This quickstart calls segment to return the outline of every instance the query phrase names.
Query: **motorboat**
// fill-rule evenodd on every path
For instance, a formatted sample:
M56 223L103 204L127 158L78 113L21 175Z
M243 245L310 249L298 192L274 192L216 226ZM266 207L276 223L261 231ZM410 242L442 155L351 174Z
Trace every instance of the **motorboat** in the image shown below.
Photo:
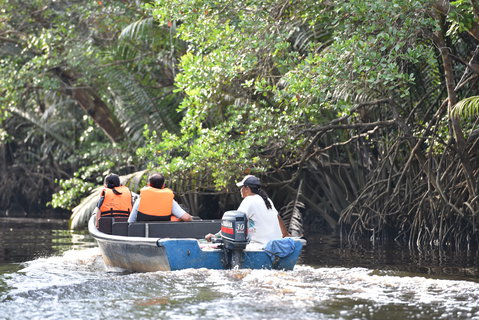
M90 218L88 226L89 232L97 241L106 266L137 272L171 271L191 268L226 269L238 268L243 269L267 269L292 270L295 265L306 242L301 238L290 237L271 241L263 248L248 248L247 219L244 213L236 211L227 211L220 220L194 220L189 222L157 221L150 221L129 223L123 218L104 217L100 218L97 229L95 214ZM218 233L222 236L211 243L204 240L204 236L209 233Z

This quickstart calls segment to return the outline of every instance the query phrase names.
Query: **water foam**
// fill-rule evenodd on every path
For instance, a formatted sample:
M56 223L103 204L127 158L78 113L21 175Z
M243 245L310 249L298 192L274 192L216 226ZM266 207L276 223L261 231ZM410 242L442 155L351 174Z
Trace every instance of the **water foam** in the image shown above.
M398 273L383 272L362 268L315 268L298 264L293 271L261 270L225 270L191 269L169 272L133 273L110 273L104 266L98 248L66 251L62 256L37 259L27 263L22 270L4 279L12 289L8 292L11 309L16 311L26 308L25 319L40 312L35 308L51 313L51 319L81 314L83 310L95 310L105 317L122 318L128 317L174 319L216 319L220 317L250 319L266 318L271 319L299 318L304 319L345 319L364 318L414 319L418 317L433 319L479 319L479 284L475 282L426 278L419 276L404 276Z
M98 247L78 250L69 250L65 252L60 256L42 257L24 263L24 268L20 270L15 274L9 276L6 282L10 287L14 288L10 293L14 295L24 292L42 289L50 287L67 286L83 282L87 279L89 274L97 272L104 272L105 268Z

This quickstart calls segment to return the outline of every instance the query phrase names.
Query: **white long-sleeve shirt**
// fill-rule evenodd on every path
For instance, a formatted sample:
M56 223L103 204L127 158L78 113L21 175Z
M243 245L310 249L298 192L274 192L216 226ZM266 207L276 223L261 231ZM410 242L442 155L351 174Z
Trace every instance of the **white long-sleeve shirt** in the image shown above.
M237 210L246 213L248 220L248 233L250 240L250 242L247 248L250 249L260 249L265 247L270 240L282 239L282 234L278 218L278 213L270 199L267 200L272 204L272 208L268 209L263 199L260 195L254 194L244 198Z
M141 198L138 198L135 202L133 206L132 210L128 219L128 222L136 222L137 220L138 209ZM173 200L172 213L175 217L180 218L186 213L179 205L175 200Z

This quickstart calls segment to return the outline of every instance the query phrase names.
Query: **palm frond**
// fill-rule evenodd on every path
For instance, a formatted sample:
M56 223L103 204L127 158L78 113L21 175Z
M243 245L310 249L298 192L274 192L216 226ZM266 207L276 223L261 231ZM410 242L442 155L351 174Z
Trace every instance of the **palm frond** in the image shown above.
M292 236L303 236L304 234L302 216L301 210L305 208L304 202L296 201L291 201L285 206L281 209L279 213L285 224L287 229Z
M295 199L291 201L285 206L281 208L279 214L283 221L289 233L293 236L302 236L304 235L302 215L302 211L305 207L305 204L299 200L302 193L302 186L303 182L301 179Z
M147 45L155 50L152 51L158 52L163 50L174 51L174 47L176 44L176 39L172 37L175 32L174 28L160 27L154 18L147 18L135 22L123 29L118 39L118 44L116 49L116 53L120 59L130 59L133 57L144 54L144 50L141 46Z
M158 24L155 22L154 18L150 17L136 21L132 23L123 29L119 36L119 41L127 41L133 39L144 38L148 38L155 30L159 28Z
M301 21L293 21L285 24L286 30L289 30L288 40L289 40L294 50L304 54L313 49L317 52L322 50L332 43L332 32L328 30L324 30L322 25L315 25L311 26ZM315 44L317 48L313 48Z
M90 217L93 213L99 198L100 190L104 187L98 187L91 191L90 195L83 199L79 205L73 208L71 217L70 218L70 229L75 230L80 229L86 226Z
M128 188L134 192L138 192L143 185L145 185L146 178L150 172L149 170L141 170L128 175L120 176L120 180L122 184L128 186Z
M151 128L167 130L171 132L178 132L180 116L177 111L177 107L181 101L178 95L167 89L163 90L156 90L144 87L136 77L124 67L117 66L104 70L104 77L109 80L112 94L114 98L116 113L122 122L126 133L131 141L141 141L145 123Z
M45 133L52 137L58 142L69 149L73 150L72 142L59 133L64 132L64 129L56 128L49 124L45 121L31 113L20 109L15 107L9 107L9 111L13 114L15 114L20 117L27 121L31 124L41 129Z
M144 126L146 124L151 128L158 130L167 130L171 132L179 132L180 115L177 111L177 107L181 101L181 95L174 92L175 56L177 38L172 37L173 29L159 26L153 18L147 18L135 22L123 29L120 35L117 47L108 52L114 62L106 66L102 70L103 77L109 82L109 90L113 97L113 103L115 107L115 112L121 120L125 131L132 142L142 143Z
M456 117L468 118L470 117L477 116L479 113L479 96L473 96L462 100L457 103L453 108L451 112L451 116Z

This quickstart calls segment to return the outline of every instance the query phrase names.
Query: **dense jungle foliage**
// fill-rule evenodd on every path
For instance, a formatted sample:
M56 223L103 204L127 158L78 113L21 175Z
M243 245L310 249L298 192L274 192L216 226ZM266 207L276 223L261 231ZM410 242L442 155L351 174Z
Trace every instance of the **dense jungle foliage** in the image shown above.
M261 176L271 197L295 233L300 233L300 220L308 233L329 229L339 230L349 239L393 239L410 245L460 248L478 244L479 174L477 115L479 111L479 3L475 0L354 0L344 1L322 0L155 0L149 1L1 0L0 23L0 160L0 213L11 215L45 211L46 206L70 210L75 207L73 228L83 224L96 195L91 193L109 172L119 173L134 191L138 191L150 171L162 171L191 213L205 217L220 217L223 211L235 208L241 200L233 183L249 172Z

